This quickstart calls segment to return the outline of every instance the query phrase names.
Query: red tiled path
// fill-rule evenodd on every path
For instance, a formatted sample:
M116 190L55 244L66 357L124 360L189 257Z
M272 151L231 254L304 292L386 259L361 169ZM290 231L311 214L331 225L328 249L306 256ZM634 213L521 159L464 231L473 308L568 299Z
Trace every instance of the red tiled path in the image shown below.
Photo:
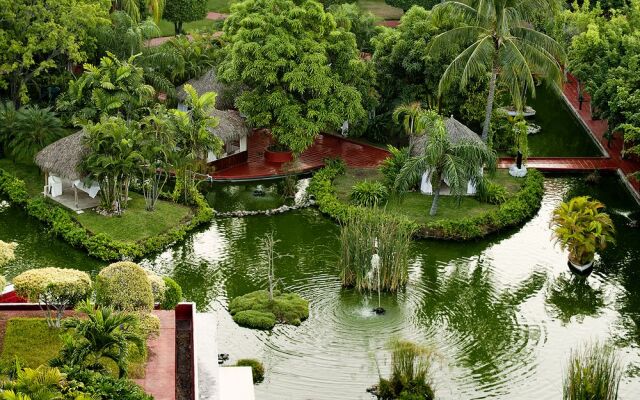
M568 81L562 89L565 97L575 113L588 128L589 133L607 150L608 157L578 157L556 158L533 157L527 160L527 165L543 171L580 171L599 170L622 171L635 193L636 199L640 198L640 182L634 178L627 175L640 170L640 160L636 159L622 159L623 137L618 132L609 144L604 136L608 128L607 120L594 120L591 115L590 96L585 92L581 110L579 106L577 80L569 74ZM499 160L498 167L507 168L514 163L512 158L504 158Z
M208 12L206 18L206 19L210 20L215 21L225 20L229 15L229 14L213 12Z
M307 172L318 169L324 166L323 159L341 157L349 166L362 168L371 167L376 167L390 154L386 150L333 135L323 134L318 136L314 144L299 156L294 168L297 173ZM267 162L264 158L264 151L272 141L270 135L263 130L256 130L248 139L248 159L247 163L214 172L212 176L214 180L248 180L280 176L285 174L281 164Z

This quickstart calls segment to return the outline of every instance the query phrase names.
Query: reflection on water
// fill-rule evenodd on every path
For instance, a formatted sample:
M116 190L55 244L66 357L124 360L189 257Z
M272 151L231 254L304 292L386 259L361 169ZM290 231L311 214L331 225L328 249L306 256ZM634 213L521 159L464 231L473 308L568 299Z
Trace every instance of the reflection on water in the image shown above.
M313 209L272 216L220 219L163 253L142 262L148 266L179 281L188 299L196 301L200 310L210 310L218 314L219 351L231 354L232 359L250 357L263 359L267 369L266 381L256 387L258 399L371 399L364 390L377 380L378 374L389 374L387 343L397 336L434 346L443 359L434 376L439 399L561 399L563 368L571 348L590 340L610 340L618 346L629 367L621 386L621 399L632 399L640 390L640 379L634 376L640 369L640 267L640 230L628 228L625 216L615 212L612 216L619 232L618 243L601 254L593 274L585 280L576 279L567 271L566 255L553 245L548 225L551 210L569 193L590 194L616 210L629 211L638 210L614 177L605 177L598 187L583 185L580 178L550 177L545 182L546 192L541 211L524 226L486 240L466 243L416 242L412 247L408 288L396 294L384 294L381 302L387 313L379 317L370 311L377 299L341 289L337 271L338 227ZM266 277L260 260L263 252L258 239L271 230L279 241L276 251L294 256L280 260L275 270L284 288L298 293L310 300L310 318L299 327L277 326L273 332L260 332L238 327L225 309L228 299L266 286ZM28 266L43 265L65 266L94 270L99 266L21 219L25 216L14 210L0 214L0 240L8 236L22 244L18 266L9 267L8 276Z

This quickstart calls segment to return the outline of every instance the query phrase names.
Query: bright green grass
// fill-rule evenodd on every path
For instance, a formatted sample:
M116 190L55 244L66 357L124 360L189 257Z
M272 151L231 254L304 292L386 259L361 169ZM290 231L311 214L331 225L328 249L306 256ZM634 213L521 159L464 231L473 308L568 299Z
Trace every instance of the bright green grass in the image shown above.
M460 200L451 196L440 196L437 215L433 216L429 215L432 200L432 196L422 194L418 192L408 192L400 199L394 197L387 204L384 210L391 214L401 214L421 224L441 220L454 220L478 216L498 207L499 206L480 202L475 197L463 196ZM382 176L377 169L348 169L345 175L340 176L335 179L334 184L338 198L347 203L354 184L363 180L380 180ZM490 179L504 186L509 192L514 193L520 188L520 181L508 175L507 170L498 170Z
M29 193L33 196L41 194L44 188L44 178L38 167L32 164L14 163L9 159L4 158L0 160L0 168L10 173L25 182Z
M125 212L120 216L105 217L93 211L88 211L82 214L76 215L77 220L87 229L94 234L103 233L116 240L135 242L153 236L161 234L187 220L191 214L190 208L175 203L163 201L158 202L155 211L151 212L145 210L145 201L142 195L130 192L129 196L131 199Z
M385 3L384 0L358 0L357 3L363 10L369 11L377 17L383 20L399 20L403 14L403 10L399 8L393 7Z
M48 364L49 360L57 356L63 344L60 335L65 333L64 329L49 328L44 318L13 318L8 320L3 342L0 364L5 365L12 363L17 357L22 367L33 368ZM134 379L144 377L147 356L143 353L139 352L135 346L131 346L129 353L128 367L129 377ZM117 366L112 360L104 359L104 363L114 376L118 376Z

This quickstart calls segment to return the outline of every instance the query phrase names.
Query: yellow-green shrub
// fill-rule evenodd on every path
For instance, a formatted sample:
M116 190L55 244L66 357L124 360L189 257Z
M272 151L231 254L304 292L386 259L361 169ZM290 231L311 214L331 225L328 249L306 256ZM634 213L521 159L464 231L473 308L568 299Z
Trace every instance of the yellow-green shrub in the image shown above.
M98 274L96 284L96 299L98 303L107 306L111 306L118 310L129 311L149 311L153 309L154 299L151 285L146 271L136 263L127 261L111 263Z
M151 270L145 269L148 278L151 285L154 301L154 303L162 303L164 299L165 293L167 288L165 282L163 278Z
M0 240L0 267L4 266L15 259L15 255L14 251L18 244L11 242L8 243Z

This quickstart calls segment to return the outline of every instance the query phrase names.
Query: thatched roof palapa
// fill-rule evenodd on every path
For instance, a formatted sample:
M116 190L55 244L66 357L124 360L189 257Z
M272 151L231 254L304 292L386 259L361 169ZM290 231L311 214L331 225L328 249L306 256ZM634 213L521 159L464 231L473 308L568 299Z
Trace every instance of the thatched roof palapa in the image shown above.
M84 144L85 132L82 130L65 137L49 145L36 154L34 161L42 170L59 177L72 180L81 179L83 175L80 169L80 165L89 152L89 148Z
M474 142L483 146L485 145L480 136L462 123L458 121L452 116L445 119L444 123L447 134L451 142L455 144L465 141L469 142ZM411 152L414 156L423 154L426 145L428 141L428 135L425 134L414 138L414 145Z
M187 82L189 84L194 88L199 96L207 92L214 92L217 94L215 107L219 110L224 110L233 109L235 98L239 91L239 90L232 85L228 85L223 83L218 80L214 69L212 68L201 77L192 79ZM178 100L183 101L186 99L187 95L183 84L176 89L176 96Z
M251 130L246 124L239 112L235 110L222 110L214 109L210 115L219 118L219 123L217 127L211 129L212 133L219 137L222 141L227 142L238 139L249 134Z

